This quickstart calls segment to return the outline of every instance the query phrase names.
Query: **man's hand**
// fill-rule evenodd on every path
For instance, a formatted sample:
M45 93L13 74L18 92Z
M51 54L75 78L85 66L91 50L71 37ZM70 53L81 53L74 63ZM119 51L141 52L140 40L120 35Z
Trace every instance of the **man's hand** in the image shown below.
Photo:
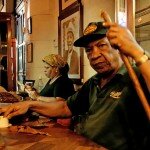
M0 107L0 114L3 113L4 115L4 117L6 117L10 119L11 118L15 116L21 115L26 113L28 111L29 107L29 102L20 102L18 103L11 104L8 106Z
M127 56L130 56L136 60L138 58L136 57L141 57L143 55L143 51L141 47L140 47L131 33L128 29L117 24L117 23L106 22L105 21L104 26L109 28L109 29L106 35L108 39L112 46L117 46L120 51Z
M108 28L109 28L109 29L106 35L109 41L112 46L117 47L121 52L127 56L129 56L133 58L135 60L142 56L143 55L143 51L142 49L136 41L132 34L131 33L127 28L121 26L116 23L112 23L111 19L109 15L106 11L102 11L101 14L102 19L103 17L104 23L103 25Z

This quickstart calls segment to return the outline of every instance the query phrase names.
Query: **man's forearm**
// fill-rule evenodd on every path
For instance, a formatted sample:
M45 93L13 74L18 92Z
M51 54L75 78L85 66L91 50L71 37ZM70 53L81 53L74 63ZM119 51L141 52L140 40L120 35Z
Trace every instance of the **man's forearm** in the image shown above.
M48 103L48 102L32 101L30 101L29 104L29 109L41 114L48 117L67 117L71 116L71 113L65 101L57 101Z
M49 102L61 101L65 101L65 99L58 97L50 97L38 96L36 100L38 101Z

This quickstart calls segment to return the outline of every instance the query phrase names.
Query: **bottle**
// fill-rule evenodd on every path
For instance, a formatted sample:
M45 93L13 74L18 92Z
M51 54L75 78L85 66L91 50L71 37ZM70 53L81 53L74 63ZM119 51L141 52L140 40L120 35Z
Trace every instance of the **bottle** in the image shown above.
M43 88L43 84L42 77L39 77L38 84L38 92L40 92Z

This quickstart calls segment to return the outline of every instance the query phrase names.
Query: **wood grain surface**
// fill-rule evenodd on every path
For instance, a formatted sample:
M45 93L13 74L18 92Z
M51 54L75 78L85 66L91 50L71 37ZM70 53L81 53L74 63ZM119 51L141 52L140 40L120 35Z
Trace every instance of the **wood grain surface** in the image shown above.
M105 148L101 146L82 136L78 135L69 129L53 122L51 121L50 121L48 126L47 126L40 128L36 128L36 130L47 133L51 136L42 135L38 134L20 133L10 131L9 128L6 128L0 129L0 150L106 150Z

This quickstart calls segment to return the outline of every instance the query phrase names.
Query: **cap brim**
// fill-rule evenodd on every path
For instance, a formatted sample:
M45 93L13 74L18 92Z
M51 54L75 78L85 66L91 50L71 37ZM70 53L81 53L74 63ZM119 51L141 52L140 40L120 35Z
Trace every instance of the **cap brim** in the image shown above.
M74 46L79 47L87 47L87 46L89 43L104 37L107 35L105 34L89 34L91 35L86 35L81 37L74 42Z

